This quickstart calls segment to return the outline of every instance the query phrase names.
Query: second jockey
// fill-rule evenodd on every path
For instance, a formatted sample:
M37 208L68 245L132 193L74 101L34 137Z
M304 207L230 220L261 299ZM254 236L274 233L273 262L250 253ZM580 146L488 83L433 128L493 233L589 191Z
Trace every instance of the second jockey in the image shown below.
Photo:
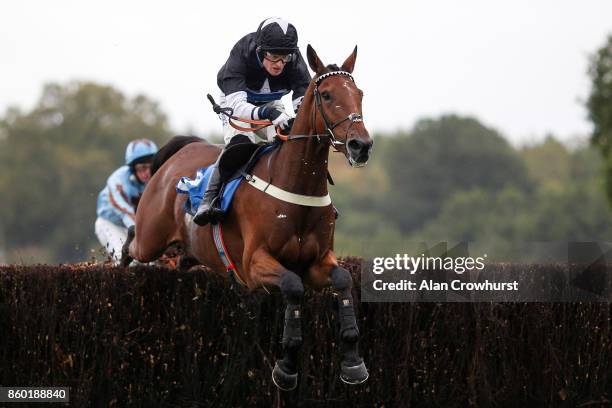
M138 202L151 175L151 164L158 149L155 143L147 139L137 139L128 144L125 154L125 165L114 171L108 179L106 185L98 195L97 208L97 218L95 224L95 232L101 245L105 247L107 251L115 261L119 261L121 257L121 249L127 237L129 227L133 226L135 222L135 215Z
M269 119L274 125L255 132L245 132L235 129L230 125L227 117L222 115L225 148L236 143L257 143L263 141L270 141L274 138L276 125L285 131L290 125L292 116L286 112L281 98L292 91L294 113L298 109L311 79L306 65L298 49L298 35L294 26L281 18L269 18L260 23L257 31L246 35L235 44L228 59L218 73L217 82L222 92L220 106L231 108L234 116L254 120ZM223 214L218 205L217 195L223 182L218 167L224 149L214 165L205 194L193 220L197 225L205 225L210 222L214 222Z

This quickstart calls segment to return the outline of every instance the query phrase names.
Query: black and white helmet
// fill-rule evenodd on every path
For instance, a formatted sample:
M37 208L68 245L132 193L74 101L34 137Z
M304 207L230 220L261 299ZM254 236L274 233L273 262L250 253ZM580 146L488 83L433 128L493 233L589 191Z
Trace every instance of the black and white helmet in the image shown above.
M275 17L271 17L261 22L257 30L256 39L258 50L262 52L266 51L275 54L291 54L297 51L298 37L296 29L292 24L281 18Z

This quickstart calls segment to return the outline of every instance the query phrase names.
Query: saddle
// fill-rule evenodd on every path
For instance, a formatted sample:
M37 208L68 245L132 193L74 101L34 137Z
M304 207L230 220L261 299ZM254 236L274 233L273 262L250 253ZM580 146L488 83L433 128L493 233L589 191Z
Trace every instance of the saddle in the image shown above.
M219 172L223 181L230 180L242 175L244 173L250 172L260 158L265 153L270 152L280 146L280 142L270 142L265 144L241 143L227 146L225 151L221 157L219 163Z
M272 151L280 146L280 142L274 142L265 144L242 143L228 146L222 156L219 162L219 170L223 184L219 192L220 208L226 213L230 206L234 195L240 183L244 179L244 175L250 172L261 157L267 153ZM209 166L197 170L195 178L182 177L177 184L176 189L177 193L182 194L186 194L188 197L184 205L184 210L189 214L194 215L201 202L207 186L213 168Z

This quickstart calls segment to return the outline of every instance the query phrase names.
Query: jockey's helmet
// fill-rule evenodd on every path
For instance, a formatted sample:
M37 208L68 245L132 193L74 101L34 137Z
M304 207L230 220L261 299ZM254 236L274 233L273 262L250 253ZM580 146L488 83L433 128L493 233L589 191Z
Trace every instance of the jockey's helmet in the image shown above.
M261 22L256 33L256 41L257 47L259 53L268 52L272 54L277 54L284 55L291 54L297 51L298 37L297 31L293 25L282 18L272 17Z
M148 139L137 139L130 142L127 146L125 154L125 161L127 166L133 167L137 162L150 161L157 152L158 148L156 144L152 141Z

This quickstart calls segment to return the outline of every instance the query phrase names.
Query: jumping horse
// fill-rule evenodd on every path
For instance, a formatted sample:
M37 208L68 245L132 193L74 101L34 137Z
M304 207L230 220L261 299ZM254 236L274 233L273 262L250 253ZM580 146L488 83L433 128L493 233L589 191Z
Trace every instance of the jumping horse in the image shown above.
M368 371L358 351L359 332L353 305L351 273L339 266L333 250L335 222L335 213L327 191L329 146L344 154L352 167L362 167L367 163L373 143L362 121L362 92L355 83L352 75L357 53L357 46L341 67L323 64L310 44L307 50L308 62L315 75L310 83L289 134L279 148L257 162L246 182L242 182L236 191L231 208L222 224L225 249L232 256L236 277L250 289L279 287L286 304L282 343L283 358L277 361L272 373L273 382L282 390L291 390L297 386L297 355L302 344L301 311L305 285L317 290L331 286L336 300L334 308L337 318L341 358L341 380L349 384L360 384L368 379ZM183 243L186 258L207 266L214 271L227 275L227 269L216 249L211 224L201 227L194 224L184 210L185 196L177 193L175 187L182 176L195 174L196 170L214 162L221 148L197 138L183 138L183 142L170 140L166 146L174 144L147 185L136 212L136 226L124 248L124 265L135 259L144 263L156 260L172 243ZM289 194L274 196L251 185L254 179L265 180L269 187ZM302 197L297 201L285 197Z

